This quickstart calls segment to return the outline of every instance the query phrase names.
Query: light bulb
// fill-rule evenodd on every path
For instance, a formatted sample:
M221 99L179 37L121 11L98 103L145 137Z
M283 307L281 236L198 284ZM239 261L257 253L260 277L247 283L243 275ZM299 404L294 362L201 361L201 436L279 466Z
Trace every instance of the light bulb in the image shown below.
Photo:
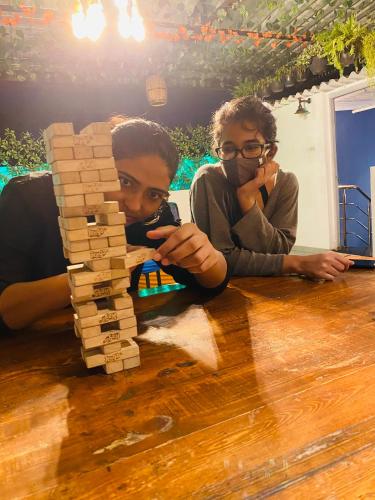
M77 39L82 39L86 37L86 18L84 13L83 10L81 2L77 2L75 7L75 11L72 15L71 19L73 33Z
M103 6L101 2L95 2L90 4L87 10L86 19L86 35L90 40L95 41L99 39L104 30L106 25L106 21L103 9Z
M143 41L145 38L145 29L143 19L139 12L136 0L132 0L132 6L131 29L131 33L135 40L139 42Z

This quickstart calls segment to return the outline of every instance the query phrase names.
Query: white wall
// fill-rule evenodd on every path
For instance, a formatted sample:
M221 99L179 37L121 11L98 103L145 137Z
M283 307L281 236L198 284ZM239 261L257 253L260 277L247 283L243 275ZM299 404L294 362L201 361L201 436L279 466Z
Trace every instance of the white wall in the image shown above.
M331 102L325 93L317 93L311 97L311 104L305 104L310 114L306 115L294 115L298 105L298 101L292 101L272 111L277 120L279 151L276 158L282 169L293 172L298 178L300 190L299 199L299 219L296 245L330 249L337 247L338 239L337 208L338 210L336 168L331 159L332 148L335 147L331 124Z

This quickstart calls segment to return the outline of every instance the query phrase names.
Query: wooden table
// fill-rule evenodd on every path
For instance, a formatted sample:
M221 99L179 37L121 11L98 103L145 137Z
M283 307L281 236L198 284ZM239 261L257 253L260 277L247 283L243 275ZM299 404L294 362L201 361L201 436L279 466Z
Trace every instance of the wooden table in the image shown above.
M69 314L57 316L32 331L1 338L0 399L0 498L131 498L170 499L202 498L361 499L375 498L375 275L373 271L352 271L334 283L315 283L297 278L257 278L235 279L224 293L205 304L187 291L140 299L136 303L140 321L142 368L110 376L97 369L88 372L80 360L79 343L72 332Z

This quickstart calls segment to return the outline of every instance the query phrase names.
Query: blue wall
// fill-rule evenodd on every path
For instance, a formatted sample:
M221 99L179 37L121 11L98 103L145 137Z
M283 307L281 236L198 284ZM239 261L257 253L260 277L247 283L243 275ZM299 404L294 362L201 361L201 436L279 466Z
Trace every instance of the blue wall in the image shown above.
M338 176L339 184L356 184L370 196L370 175L369 166L375 166L375 109L355 114L350 111L342 111L336 112L336 136L337 154ZM366 238L366 232L357 224L351 222L349 229ZM355 194L350 194L350 201L359 204L362 208L366 208L366 204L361 197ZM367 224L365 216L353 208L350 208L350 215ZM350 237L350 244L356 246L361 244L356 238Z

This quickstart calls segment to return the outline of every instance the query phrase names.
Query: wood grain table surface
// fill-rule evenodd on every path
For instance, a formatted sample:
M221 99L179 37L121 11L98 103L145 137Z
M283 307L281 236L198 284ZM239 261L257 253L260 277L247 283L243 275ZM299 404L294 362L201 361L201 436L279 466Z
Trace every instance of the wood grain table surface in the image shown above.
M234 279L221 295L208 300L187 290L134 300L139 320L141 368L106 376L101 369L87 370L80 358L80 345L72 330L71 310L56 314L26 331L0 337L0 498L88 498L181 499L192 498L375 499L375 275L373 271L353 270L333 283L317 283L295 277Z

